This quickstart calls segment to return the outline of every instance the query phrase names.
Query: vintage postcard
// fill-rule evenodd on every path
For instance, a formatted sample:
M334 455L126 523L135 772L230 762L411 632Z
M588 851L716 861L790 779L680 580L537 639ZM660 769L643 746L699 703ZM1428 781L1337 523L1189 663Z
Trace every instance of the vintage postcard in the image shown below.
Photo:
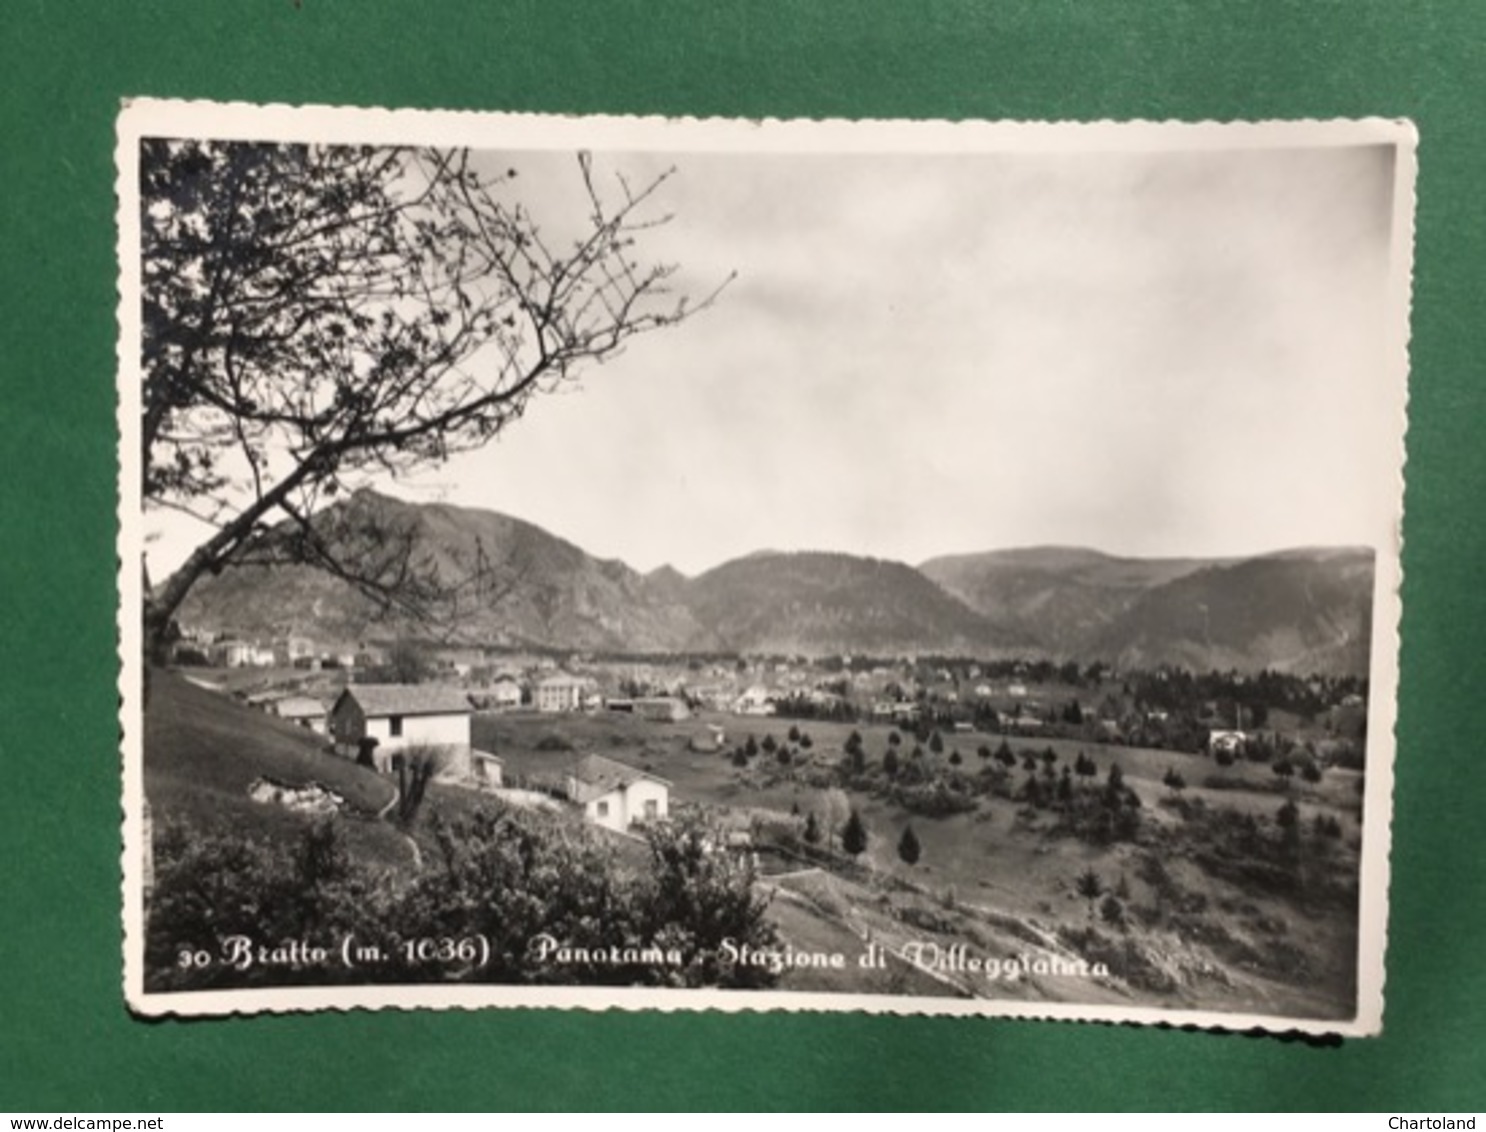
M134 101L119 118L124 994L137 1013L193 1015L393 1006L827 1010L1091 1019L1364 1035L1382 1028L1415 156L1413 127L1385 120L1243 124L701 121L394 112Z

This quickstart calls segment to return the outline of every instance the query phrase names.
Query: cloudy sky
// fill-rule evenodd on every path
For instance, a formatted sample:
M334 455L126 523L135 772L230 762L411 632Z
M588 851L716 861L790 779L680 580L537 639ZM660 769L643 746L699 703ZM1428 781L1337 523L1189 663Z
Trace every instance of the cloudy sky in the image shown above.
M1400 371L1387 351L1394 165L1389 147L1356 145L1131 152L1043 147L1036 153L599 152L596 167L640 181L674 164L661 205L675 217L648 242L653 256L682 265L681 282L699 294L737 272L713 308L680 326L634 340L621 358L585 372L578 387L543 397L493 445L412 480L378 486L409 499L493 508L530 520L592 552L645 570L667 563L692 574L758 548L837 550L916 562L939 554L1041 544L1072 544L1132 555L1228 555L1301 545L1382 543L1396 520ZM579 203L573 153L505 152L488 156L493 168L516 167L523 198L558 225Z

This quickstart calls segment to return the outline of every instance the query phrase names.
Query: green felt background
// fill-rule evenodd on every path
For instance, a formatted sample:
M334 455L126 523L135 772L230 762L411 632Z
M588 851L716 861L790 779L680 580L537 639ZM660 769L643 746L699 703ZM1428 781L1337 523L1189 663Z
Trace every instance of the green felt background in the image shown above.
M1486 1104L1483 813L1486 803L1481 497L1486 344L1481 282L1486 253L1486 6L1479 3L1075 3L1070 0L820 3L331 3L325 0L70 2L7 3L0 21L0 326L0 516L8 547L0 558L0 760L0 1109L656 1107L1104 1107L1451 1109ZM1386 1036L1331 1045L1149 1028L924 1018L421 1012L145 1023L121 1005L114 645L114 279L113 120L121 97L134 94L266 101L743 116L1227 119L1380 115L1413 117L1421 135L1405 561L1406 583Z

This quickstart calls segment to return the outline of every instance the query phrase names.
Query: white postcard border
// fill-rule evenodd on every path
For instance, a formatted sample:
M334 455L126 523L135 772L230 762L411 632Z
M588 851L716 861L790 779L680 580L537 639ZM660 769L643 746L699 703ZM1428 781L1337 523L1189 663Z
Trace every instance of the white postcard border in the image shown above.
M599 1010L853 1012L1161 1024L1220 1030L1355 1036L1377 1035L1382 1028L1398 678L1403 492L1417 138L1412 123L1387 119L1221 123L1128 122L745 121L308 107L137 99L124 102L117 130L118 259L119 617L123 801L122 844L123 995L129 1009L143 1016L214 1016L358 1009L467 1009L509 1007ZM647 151L810 153L820 151L868 153L1026 152L1255 149L1390 144L1396 152L1387 337L1394 373L1392 410L1400 421L1395 449L1386 455L1396 470L1398 535L1393 546L1377 548L1371 651L1367 770L1360 884L1357 1014L1340 1021L1215 1011L981 999L969 1000L765 991L482 985L368 985L155 993L144 990L143 866L145 838L142 727L142 511L140 495L140 319L139 140L152 135L232 140L435 145L561 150L589 149Z

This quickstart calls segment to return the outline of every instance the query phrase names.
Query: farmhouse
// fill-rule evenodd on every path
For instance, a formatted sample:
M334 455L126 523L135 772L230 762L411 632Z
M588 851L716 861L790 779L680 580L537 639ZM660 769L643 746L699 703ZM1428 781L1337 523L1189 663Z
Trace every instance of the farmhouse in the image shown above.
M621 832L627 831L631 825L659 821L668 817L670 782L601 755L589 754L579 759L567 776L565 792L572 801L583 807L587 819L596 824Z
M463 690L431 685L387 685L369 684L348 686L335 701L329 716L330 733L339 752L348 757L358 758L364 741L375 741L369 754L376 768L385 773L391 770L393 757L411 747L438 749L443 761L439 776L464 779L471 775L471 705Z

